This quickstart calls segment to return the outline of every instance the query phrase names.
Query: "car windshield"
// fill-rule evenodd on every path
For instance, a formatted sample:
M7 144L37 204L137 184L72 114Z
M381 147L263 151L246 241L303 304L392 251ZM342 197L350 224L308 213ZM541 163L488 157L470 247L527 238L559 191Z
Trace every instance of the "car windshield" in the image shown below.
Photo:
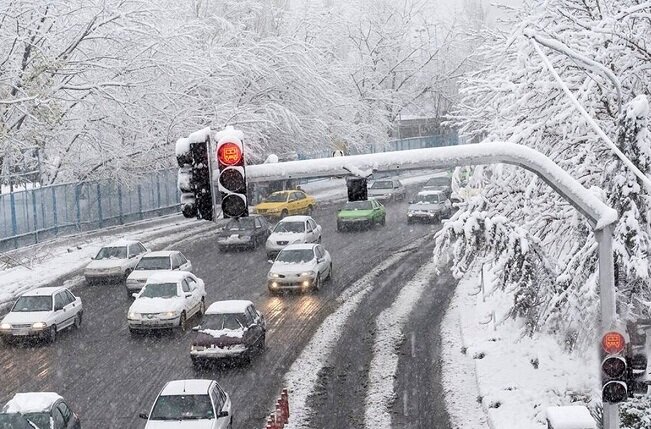
M127 255L127 250L126 246L122 246L118 247L105 247L101 249L95 257L96 260L111 259L125 259Z
M18 299L11 311L14 312L23 312L46 311L52 311L52 296L23 296Z
M352 201L354 202L349 202L345 204L343 210L370 210L374 207L372 207L372 203L369 201Z
M254 218L246 217L238 219L237 218L233 219L225 226L225 230L232 231L249 230L254 229Z
M50 428L50 417L49 413L39 412L35 413L24 413L22 416L34 425L39 428L48 429Z
M263 202L286 202L289 194L287 193L274 193L267 197Z
M449 186L451 182L451 179L447 177L435 177L430 179L426 182L426 186Z
M167 396L160 396L156 402L149 419L152 420L185 420L214 419L214 413L212 404L208 395L171 395Z
M312 249L284 249L278 254L276 261L286 263L303 263L308 262L314 259L314 253Z
M300 233L305 232L305 222L291 222L279 222L274 229L273 232L282 233L286 232L295 233Z
M135 268L135 270L167 270L171 269L170 257L166 256L161 257L146 257L142 258Z
M432 194L428 195L418 195L416 201L418 203L422 203L426 204L437 203L439 202L439 196L436 194Z
M22 415L18 413L0 413L0 429L33 429L38 428L49 429L49 424L43 425L38 424L32 420L30 425L30 420L27 419Z
M206 314L201 321L201 325L202 329L220 330L224 329L235 330L239 330L246 326L244 314L238 313L229 313L225 314Z
M150 283L145 286L142 292L139 297L158 298L171 298L177 296L177 283Z
M391 181L377 181L372 184L370 188L373 189L389 189L393 188L393 182Z

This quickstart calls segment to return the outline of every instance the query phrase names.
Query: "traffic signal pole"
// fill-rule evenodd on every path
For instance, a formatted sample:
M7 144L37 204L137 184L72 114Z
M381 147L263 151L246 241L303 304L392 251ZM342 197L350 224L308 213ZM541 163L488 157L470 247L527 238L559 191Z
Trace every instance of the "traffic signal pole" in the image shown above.
M543 180L587 218L593 228L598 245L601 318L602 332L614 328L618 321L616 315L612 240L613 226L618 220L617 212L584 187L559 166L540 152L525 146L504 142L485 143L359 155L255 165L247 166L247 181L251 182L320 177L345 176L352 170L395 171L429 168L445 168L468 165L478 165L496 163L504 163L519 166L534 173ZM618 405L603 402L604 429L619 429Z

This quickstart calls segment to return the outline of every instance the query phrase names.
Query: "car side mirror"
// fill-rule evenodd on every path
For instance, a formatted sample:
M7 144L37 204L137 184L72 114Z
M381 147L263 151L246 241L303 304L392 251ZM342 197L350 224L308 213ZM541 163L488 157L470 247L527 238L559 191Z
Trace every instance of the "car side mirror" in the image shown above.
M273 264L274 262L274 261L270 259L267 261L269 264Z
M143 412L139 414L139 416L140 418L148 420L149 418L148 414Z
M58 305L56 306L55 307L55 311L59 311L63 310L63 306L62 305Z
M140 293L132 293L132 297L135 298L137 298L139 294Z
M197 332L202 329L201 325L197 325L197 326L192 327L192 331Z
M322 263L324 260L324 258L317 258L317 263Z
M89 258L92 260L95 260L95 257L94 256Z
M218 413L217 418L221 418L228 417L229 415L228 411L223 410Z
M135 254L130 255L128 258L131 259L136 257L138 255Z

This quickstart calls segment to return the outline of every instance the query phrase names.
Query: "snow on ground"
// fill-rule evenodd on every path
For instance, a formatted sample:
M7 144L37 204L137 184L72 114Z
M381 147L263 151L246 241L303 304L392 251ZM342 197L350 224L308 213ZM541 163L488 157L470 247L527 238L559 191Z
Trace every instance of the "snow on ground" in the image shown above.
M146 228L136 232L123 234L117 231L111 235L85 239L81 237L71 237L69 241L65 242L58 241L57 245L50 245L46 242L34 247L34 252L29 259L23 258L18 261L19 265L7 267L0 272L0 308L11 302L19 295L28 290L43 286L54 281L58 278L83 269L97 253L102 246L121 238L127 238L141 241L147 248L157 248L171 243L175 244L187 237L214 229L214 223L192 221L177 217L172 219L173 223ZM0 260L4 260L7 256L0 255Z
M390 408L395 396L394 384L398 366L399 356L399 348L404 336L403 331L411 313L434 276L438 272L436 260L432 260L422 266L412 279L401 290L394 303L380 314L376 320L376 334L373 349L373 356L370 366L366 400L365 419L365 428L383 428L390 429L392 417Z
M285 376L285 384L289 389L289 396L291 415L287 429L309 428L310 410L307 406L307 398L314 392L319 373L326 364L335 347L336 347L343 332L343 327L351 315L358 307L363 299L373 288L378 278L378 274L403 258L407 249L417 247L425 240L421 239L397 252L371 271L342 293L337 300L341 305L331 314L324 321L292 365ZM390 281L400 273L396 271L382 281Z
M464 386L464 389L450 389L446 402L455 428L476 428L477 422L482 423L481 416L472 411L479 401L488 415L490 427L494 429L512 429L516 421L518 429L546 429L545 411L548 406L571 405L583 405L580 401L593 397L599 388L597 347L593 353L577 354L568 354L556 339L547 334L538 333L533 337L523 336L521 321L508 318L507 313L512 298L502 291L492 289L493 282L490 270L485 268L485 292L481 293L479 272L469 274L459 282L452 302L443 322L443 332L451 336L443 340L443 379L446 386ZM469 378L473 359L479 389L473 398ZM460 341L453 341L456 336Z

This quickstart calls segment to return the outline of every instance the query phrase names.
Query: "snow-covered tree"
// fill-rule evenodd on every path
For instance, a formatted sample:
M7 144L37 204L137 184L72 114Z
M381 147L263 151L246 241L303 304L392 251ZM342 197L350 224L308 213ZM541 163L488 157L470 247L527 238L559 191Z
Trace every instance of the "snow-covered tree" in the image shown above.
M519 15L508 32L486 31L486 38L491 41L481 54L488 64L481 70L466 77L461 88L462 101L452 119L470 137L524 144L544 153L617 210L622 218L615 233L616 256L619 275L617 281L619 311L627 318L648 314L651 289L649 282L649 190L624 166L579 114L553 78L526 35L534 33L554 42L553 48L542 48L564 81L600 126L648 177L651 172L648 165L649 143L645 95L651 92L651 70L647 66L650 58L651 4L633 1L605 0L601 1L551 0L531 7ZM504 288L514 294L513 314L526 316L530 330L542 329L557 333L564 340L589 344L598 319L597 246L592 230L585 220L550 188L531 174L515 167L499 165L487 167L482 195L469 202L444 228L438 236L439 252L453 245L457 274L465 271L483 254L493 251ZM495 219L499 219L500 229L494 227Z

